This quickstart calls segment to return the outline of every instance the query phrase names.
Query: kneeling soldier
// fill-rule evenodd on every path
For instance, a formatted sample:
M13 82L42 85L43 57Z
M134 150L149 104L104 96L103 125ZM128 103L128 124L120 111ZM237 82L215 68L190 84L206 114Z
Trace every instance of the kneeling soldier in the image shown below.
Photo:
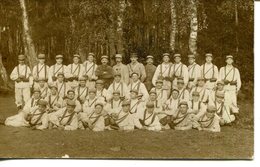
M155 112L155 107L153 102L147 102L145 112L144 110L143 117L140 119L139 120L141 124L144 128L145 129L149 130L150 131L160 131L161 129L161 127L158 116L157 115Z
M89 89L87 85L86 84L86 78L84 77L80 77L79 80L79 86L76 88L75 92L77 100L82 104L80 105L83 105L88 95L88 91Z
M217 115L216 113L217 109L215 106L208 106L207 108L207 112L200 118L199 119L195 119L193 123L193 127L198 129L199 130L203 130L213 132L220 132L220 119Z
M56 85L54 84L50 84L49 89L50 87L50 93L45 99L48 103L48 113L51 113L56 111L60 109L62 106L63 99L58 95L58 90L56 89L58 89Z
M203 102L199 101L200 94L198 94L200 93L195 91L193 92L192 93L192 100L188 102L189 110L188 112L195 115L195 117L199 118L206 112L206 108L207 108L205 104Z
M76 130L78 127L78 118L77 113L73 110L75 110L76 105L75 101L71 100L68 100L65 108L60 109L56 112L49 114L49 119L50 123L54 125L54 127L58 127L59 129L68 130Z

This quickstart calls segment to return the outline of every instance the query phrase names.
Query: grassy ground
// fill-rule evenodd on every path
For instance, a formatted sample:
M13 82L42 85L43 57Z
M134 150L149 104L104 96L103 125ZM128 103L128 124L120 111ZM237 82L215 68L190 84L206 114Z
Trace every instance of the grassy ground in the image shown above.
M73 132L53 130L39 131L26 128L17 128L0 126L0 157L60 157L66 154L74 158L154 158L158 159L167 158L182 158L205 159L209 158L228 159L247 159L253 157L253 140L254 136L253 125L253 106L251 101L240 101L240 121L235 125L231 127L223 127L221 133L214 133L200 132L196 130L184 131L176 131L172 130L161 132L150 132L138 130L133 132L128 132L108 131L96 133L91 131L79 130ZM13 97L0 97L0 116L9 116L16 113Z

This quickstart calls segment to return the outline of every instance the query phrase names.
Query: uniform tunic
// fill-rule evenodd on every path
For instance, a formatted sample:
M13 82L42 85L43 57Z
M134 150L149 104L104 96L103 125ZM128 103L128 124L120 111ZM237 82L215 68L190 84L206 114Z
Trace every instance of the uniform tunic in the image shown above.
M201 71L200 66L196 63L194 62L193 64L188 66L189 77L188 88L190 90L194 87L196 86L197 82L197 78L200 77L201 77Z
M202 130L213 132L220 132L221 128L220 127L220 122L219 124L220 118L219 119L218 115L215 114L213 118L208 118L206 114L202 115L200 119L194 121L193 123L193 127L196 128L200 128L198 127L202 128Z
M161 123L160 125L159 119L157 115L154 111L152 113L148 113L147 110L147 108L143 113L143 117L141 119L146 129L150 131L160 131L161 129Z
M146 78L144 82L145 85L148 91L150 91L153 86L152 81L154 74L156 70L156 66L152 64L150 64L152 65L148 64L146 65L145 66Z
M203 115L205 114L207 107L203 102L199 101L196 102L192 100L188 102L188 108L189 106L188 113L192 113L193 114L198 118L199 118Z
M137 62L134 64L135 63L130 63L127 65L130 77L132 74L133 73L137 73L139 76L141 81L142 81L143 83L146 78L146 73L144 65L141 63Z
M133 115L128 112L123 112L121 109L119 113L118 112L118 117L115 121L115 122L119 127L120 130L134 130L134 120Z
M67 105L67 100L71 100L75 101L76 106L74 110L77 114L78 113L82 111L82 107L80 102L76 99L64 99L62 105L62 107L66 107Z
M201 66L201 74L202 76L206 81L205 85L207 89L209 89L211 92L214 87L215 87L216 81L210 81L210 79L217 79L218 77L218 70L217 66L211 63L210 64L206 63L202 65Z
M90 88L94 88L95 86L95 80L97 80L97 77L95 71L96 73L97 65L93 62L86 61L83 63L84 71L83 75L87 75L89 80L89 86Z
M105 102L106 102L108 97L108 93L107 89L104 88L100 90L97 89L96 94L97 98L102 101Z
M38 106L34 106L36 107L31 108L30 112L27 114L31 117L29 121L28 121L30 126L35 126L36 128L37 129L41 129L39 130L46 129L48 127L49 117L49 116L46 111L40 112L42 111L40 111Z
M78 86L78 79L83 76L84 72L84 68L82 64L76 64L72 63L74 64L70 64L66 67L65 74L65 78L69 79L68 80L68 85L74 88Z
M104 131L105 127L105 125L104 116L101 114L94 113L96 112L94 110L91 114L86 117L85 117L82 119L80 120L86 123L88 123L89 128L93 131Z
M130 91L127 85L123 82L116 82L114 81L109 87L107 93L107 99L110 100L113 96L113 92L115 91L119 91L120 93L120 97L125 97L125 99L129 99L130 97Z
M190 95L190 99L192 99L192 94L194 91L199 92L200 98L199 96L199 101L206 103L212 102L210 101L210 97L211 95L209 94L209 90L204 87L200 87L198 86L196 87L195 87L191 90Z
M128 85L128 88L131 92L131 90L135 89L139 90L138 91L139 96L140 94L144 95L142 97L143 102L144 101L148 100L149 96L149 93L148 93L146 88L144 84L139 80L140 81L132 82Z
M63 98L67 95L67 91L71 89L69 85L67 83L63 81L63 82L56 81L56 84L58 88L58 95L62 98Z
M55 82L57 77L58 73L62 72L64 74L66 70L66 66L61 64L54 64L56 65L52 65L49 69L49 77L48 82L51 83Z
M126 84L128 85L129 83L129 79L130 81L129 77L129 73L128 69L126 65L122 63L118 64L117 64L113 66L114 73L120 73L121 75L121 81L122 81Z
M177 114L175 115L174 116L173 124L175 125L174 129L177 130L187 130L192 129L193 123L192 119L192 115L189 113L182 114L180 111L177 111Z
M184 89L179 90L179 94L178 97L180 101L189 101L190 97L189 92L186 88L182 88Z
M122 108L122 101L120 99L116 101L117 100L111 99L111 101L105 104L107 105L104 106L104 110L107 111L107 112L109 115L114 114L118 114Z
M166 102L168 98L167 90L162 88L160 89L159 89L155 87L154 86L151 90L151 91L155 91L157 95L157 100L161 102L159 103L163 103L162 104Z
M231 111L230 107L223 102L222 103L218 103L216 100L214 104L217 109L217 114L220 118L224 120L224 123L230 123L234 121L235 120L235 116L231 113Z
M40 89L40 97L43 99L48 95L49 91L49 89L47 85L46 85L42 87L39 86L38 88Z
M81 104L83 104L85 101L88 95L88 89L90 89L86 86L84 87L78 86L75 91L75 95L77 99L78 99Z
M54 112L60 109L61 108L63 103L63 99L57 94L58 95L51 95L51 94L47 96L46 95L45 99L48 103L49 112Z
M98 76L98 78L104 81L104 87L106 88L110 87L109 86L113 81L114 72L112 67L107 65L99 65L96 70L96 76Z
M179 64L174 63L176 64L173 64L172 68L171 75L173 78L173 83L171 83L175 86L177 86L177 79L178 77L182 77L184 81L184 85L185 87L188 83L189 78L189 74L187 66L182 63L177 63Z
M36 80L36 81L40 78L45 79L46 83L48 81L49 71L49 66L45 64L38 63L38 64L33 67L32 75L33 75L34 80Z

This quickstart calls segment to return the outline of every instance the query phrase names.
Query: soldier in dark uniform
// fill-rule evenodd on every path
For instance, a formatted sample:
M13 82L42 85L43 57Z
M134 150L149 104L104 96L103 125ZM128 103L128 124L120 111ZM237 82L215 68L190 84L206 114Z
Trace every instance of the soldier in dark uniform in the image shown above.
M156 69L156 67L157 66L153 65L153 56L149 55L148 54L146 62L148 63L145 65L146 77L146 78L144 82L144 83L148 91L149 92L153 86L152 81L152 79Z
M108 56L105 55L101 57L101 62L102 64L98 66L96 72L96 76L100 79L104 81L104 88L105 86L106 90L113 81L113 77L114 75L113 73L113 69L112 67L108 65Z

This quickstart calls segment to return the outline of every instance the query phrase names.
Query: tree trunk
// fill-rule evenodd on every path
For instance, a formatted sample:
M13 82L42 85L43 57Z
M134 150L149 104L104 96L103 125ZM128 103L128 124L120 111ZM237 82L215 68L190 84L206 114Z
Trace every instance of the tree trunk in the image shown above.
M238 8L237 1L233 1L235 2L235 33L236 47L236 53L238 56L239 48L238 33L238 23L239 25L238 18Z
M198 28L197 11L197 1L195 0L190 0L190 7L191 13L190 26L190 30L189 45L189 49L191 53L195 55L197 52L197 38Z
M23 36L24 44L25 54L27 57L29 62L29 66L32 68L37 62L36 56L35 49L30 33L28 18L26 7L25 0L19 0L21 9L22 9L22 14L23 32Z
M115 34L112 26L111 26L108 31L107 33L109 45L109 53L110 65L113 65L114 63L114 55L116 54L115 43Z
M0 53L0 74L1 78L3 81L3 86L6 87L7 87L8 83L8 77L7 72L3 64L2 60L2 56Z
M119 0L119 13L117 17L117 52L121 54L124 52L123 37L123 20L124 12L126 7L126 3L125 0Z
M175 0L171 0L170 6L171 8L171 27L170 42L170 47L173 52L174 52L175 48L175 40L176 36L177 26L176 21L177 23L176 14L176 2Z

